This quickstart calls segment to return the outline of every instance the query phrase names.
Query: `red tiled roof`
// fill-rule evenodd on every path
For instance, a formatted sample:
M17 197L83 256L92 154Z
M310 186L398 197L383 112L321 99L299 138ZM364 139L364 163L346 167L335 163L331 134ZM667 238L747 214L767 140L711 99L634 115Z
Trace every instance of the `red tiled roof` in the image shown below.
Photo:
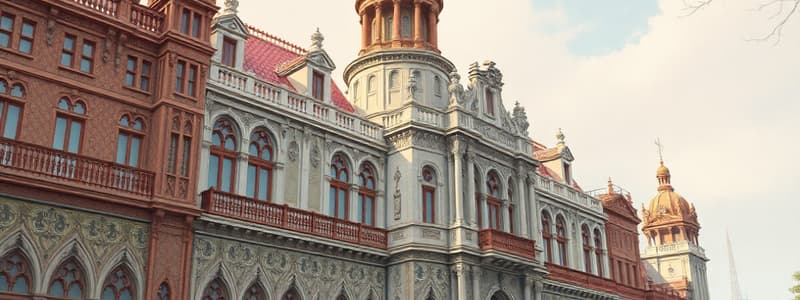
M537 169L537 173L552 180L564 183L564 179L557 175L557 173L544 165L540 165ZM557 151L557 148L552 148L548 149L545 145L535 141L533 141L533 145L535 150L534 157L535 159L540 160L541 156L547 152ZM580 191L584 191L575 179L573 178L572 182L572 186ZM540 150L536 150L536 148L541 148ZM535 152L540 152L540 154Z
M276 71L281 65L300 58L305 54L306 50L292 44L271 36L266 33L248 25L251 34L245 44L244 65L244 70L253 73L260 79L279 86L285 86L292 91L297 91L288 78L279 76ZM333 105L340 109L351 113L355 111L353 107L349 102L333 80L331 80L331 97Z

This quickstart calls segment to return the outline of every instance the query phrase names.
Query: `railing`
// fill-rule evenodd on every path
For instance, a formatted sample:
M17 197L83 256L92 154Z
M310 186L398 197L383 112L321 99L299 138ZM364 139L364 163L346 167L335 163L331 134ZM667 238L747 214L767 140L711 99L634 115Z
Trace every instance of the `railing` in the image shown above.
M12 173L23 176L30 175L47 178L54 178L83 184L89 187L96 187L150 197L153 192L154 173L139 169L86 157L66 152L12 140L0 138L0 173Z
M681 300L685 298L681 298L674 290L659 288L648 290L627 285L617 282L613 280L588 273L549 263L546 266L549 273L547 279L553 280L578 286L583 288L601 291L612 294L622 296L622 299L649 299Z
M145 6L135 3L131 3L130 19L130 23L146 31L157 33L161 33L164 29L164 21L165 17L162 13L156 12Z
M575 203L588 208L597 212L602 212L603 208L599 200L573 187L552 180L543 176L537 174L536 187L540 189L561 197Z
M706 255L704 249L693 243L689 241L680 241L662 245L655 247L649 247L644 250L643 255L650 256L657 255L660 253L668 253L688 251L692 252L696 252L704 256Z
M233 194L216 191L212 189L202 193L202 208L209 213L255 223L288 230L380 249L387 249L387 234L385 230L312 212L290 207L286 205L279 205L261 201Z
M214 62L211 67L210 73L211 81L230 89L244 94L253 96L254 100L269 105L296 112L299 116L323 123L342 131L350 133L376 143L384 144L383 129L380 125L371 122L356 115L340 110L331 104L322 102L293 92L285 88L279 87L258 79L252 75Z
M116 17L119 1L120 0L71 0L81 5L97 11L110 16Z
M612 184L609 190L609 187L599 188L585 192L585 193L594 197L599 197L599 196L611 193L625 196L630 195L630 192L623 188L617 185L613 184Z
M521 256L530 259L535 259L536 252L535 247L535 241L520 237L513 234L492 229L484 229L479 232L479 245L482 250L495 250Z

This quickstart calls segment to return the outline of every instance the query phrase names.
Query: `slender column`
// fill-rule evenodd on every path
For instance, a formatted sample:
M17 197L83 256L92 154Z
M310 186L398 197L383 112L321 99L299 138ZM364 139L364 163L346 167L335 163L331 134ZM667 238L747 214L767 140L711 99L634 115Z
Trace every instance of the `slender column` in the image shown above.
M510 222L511 220L509 207L510 209L510 199L503 201L501 207L501 214L503 218L502 229L505 232L510 232L510 228L511 226Z
M456 282L457 288L457 299L466 299L467 278L466 278L468 266L462 263L454 265L453 269L456 276L457 284Z
M524 281L524 300L533 300L532 292L534 284L533 280L529 277L527 275Z
M430 32L429 37L431 47L438 48L438 34L437 30L438 8L432 7L429 11L428 21L430 22L428 27Z
M481 215L479 216L481 219L481 224L480 229L490 228L488 218L488 210L487 195L482 193L479 195L480 199Z
M415 0L414 3L414 42L415 40L414 47L419 48L423 47L422 40L422 4L420 0Z
M400 24L401 12L400 0L394 0L393 13L393 18L392 39L392 43L394 47L400 46L401 32Z
M528 179L525 186L526 186L528 193L528 202L530 205L528 209L529 215L531 220L530 225L530 236L535 240L538 247L542 247L543 242L539 228L541 221L541 216L539 215L538 208L537 197L535 189L535 173L529 171L528 175Z
M543 283L540 278L534 282L535 289L534 292L534 296L535 300L543 300L542 291L543 293Z
M453 158L454 194L455 219L455 223L459 225L464 222L463 201L463 177L461 173L462 167L462 158L463 150L456 148L452 153Z
M465 199L468 207L469 214L469 220L470 224L477 224L477 204L475 200L476 187L474 184L475 179L474 176L474 167L475 157L474 153L467 151L467 159L465 163L467 164L467 179L466 183L467 187L467 199Z
M372 34L375 36L375 43L380 44L383 40L383 33L382 24L383 26L382 5L380 1L375 4L375 11L376 9L375 16L376 28L374 29L378 32Z
M368 15L365 10L365 12L362 12L361 16L362 34L362 51L368 47L369 45L370 36L369 31L370 24L369 20Z
M480 268L477 266L472 266L471 269L472 276L473 300L481 300L480 293Z
M527 224L530 222L535 222L536 218L528 219L527 209L528 205L528 200L526 196L528 195L528 190L526 185L525 174L524 170L520 169L517 173L517 202L518 204L516 210L518 216L517 216L519 227L518 225L516 229L519 235L525 237L529 237Z

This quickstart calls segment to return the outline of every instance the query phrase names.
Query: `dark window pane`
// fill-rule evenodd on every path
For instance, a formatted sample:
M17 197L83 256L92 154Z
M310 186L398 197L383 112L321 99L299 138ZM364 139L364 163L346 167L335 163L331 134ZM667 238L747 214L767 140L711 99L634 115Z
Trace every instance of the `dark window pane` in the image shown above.
M67 151L73 153L78 153L80 143L82 123L78 121L72 121L71 124L70 130L69 143Z
M25 37L32 37L34 32L34 25L30 23L24 22L22 26L21 35Z
M220 190L227 192L231 192L231 187L232 177L234 176L233 171L233 163L231 159L225 158L227 159L223 159L223 163L221 177L221 185Z
M10 31L13 29L13 17L5 15L3 15L0 19L0 29Z
M140 89L145 91L149 91L149 78L142 77L140 80Z
M185 34L188 34L190 11L186 9L184 9L182 13L180 27L180 31Z
M8 104L8 110L5 121L5 125L3 135L4 138L15 139L19 123L20 115L20 107L12 104ZM2 106L0 103L0 111L2 111Z
M128 73L125 74L124 84L127 86L133 86L135 77L134 74Z
M247 183L246 192L246 196L253 198L255 198L256 176L256 167L252 165L249 165L248 168Z
M210 188L217 188L217 185L216 187L219 171L219 157L215 155L211 155L210 158L209 167L209 171L208 184Z
M200 14L196 13L194 15L193 13L192 28L192 36L198 38L200 37L200 29L202 25L202 22Z
M260 171L259 180L259 188L258 199L263 200L268 200L267 195L269 188L268 184L269 180L269 174L267 169L263 169L258 170Z
M62 117L58 117L56 121L56 126L53 143L53 148L59 150L64 150L64 144L66 132L67 123L66 119Z
M0 32L0 47L9 47L10 45L10 40L11 38L9 34L4 32Z
M92 61L88 59L84 58L81 59L80 67L80 71L87 73L90 73L91 71L92 65Z
M118 139L117 151L116 156L116 163L123 164L127 163L126 162L126 155L128 143L128 136L124 134L119 134Z

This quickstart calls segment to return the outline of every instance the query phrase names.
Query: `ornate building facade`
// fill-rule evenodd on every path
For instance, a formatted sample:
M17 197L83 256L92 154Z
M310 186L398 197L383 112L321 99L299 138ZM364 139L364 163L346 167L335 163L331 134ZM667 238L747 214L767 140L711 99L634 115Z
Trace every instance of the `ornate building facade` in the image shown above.
M337 65L323 48L324 36L316 31L307 50L246 24L237 15L238 0L226 0L220 13L211 0L152 0L145 6L129 0L11 0L0 6L0 197L0 297L12 299L176 299L209 300L246 299L468 299L472 300L551 299L706 299L704 257L697 243L698 221L693 210L678 222L650 212L665 210L661 192L644 216L646 237L659 242L641 258L638 249L638 218L629 194L612 184L599 191L585 192L574 178L572 153L560 131L553 148L532 140L526 109L518 104L508 109L503 98L503 74L492 61L471 64L463 77L438 48L438 26L444 0L357 0L355 6L362 25L359 57L345 68L346 93L330 77ZM664 253L684 241L693 241L692 252ZM685 277L668 275L685 257L693 261L678 268ZM663 239L675 227L684 238Z

